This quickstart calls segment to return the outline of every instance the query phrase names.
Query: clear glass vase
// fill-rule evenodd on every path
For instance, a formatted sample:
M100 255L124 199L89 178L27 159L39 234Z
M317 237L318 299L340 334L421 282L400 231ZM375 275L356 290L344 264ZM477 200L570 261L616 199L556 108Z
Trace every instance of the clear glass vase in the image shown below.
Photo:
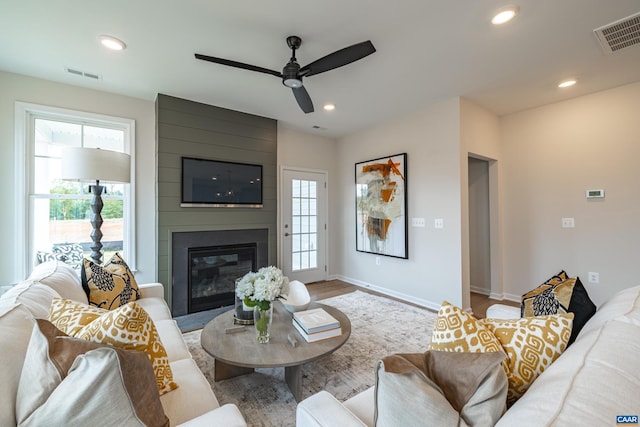
M243 300L238 297L237 292L238 285L239 279L236 282L235 308L234 317L234 323L244 325L250 325L254 323L254 312L253 307L249 307L244 304Z
M257 304L254 308L254 324L256 331L256 335L258 343L268 343L270 339L270 332L273 316L273 304L269 304L269 308L266 310L262 310Z

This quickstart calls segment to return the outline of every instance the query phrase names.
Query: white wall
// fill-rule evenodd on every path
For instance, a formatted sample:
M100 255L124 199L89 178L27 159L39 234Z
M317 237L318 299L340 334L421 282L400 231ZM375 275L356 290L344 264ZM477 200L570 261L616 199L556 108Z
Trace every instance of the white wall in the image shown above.
M0 205L0 235L4 243L0 248L0 284L12 284L24 279L24 273L15 269L17 256L11 243L15 235L16 222L14 204L16 197L13 183L15 179L14 156L15 102L19 101L132 119L136 121L136 212L137 270L136 279L142 283L156 280L156 266L155 169L156 155L154 102L71 86L9 73L0 72L0 154L0 181L3 185L3 201Z
M328 264L328 273L329 277L336 275L337 256L334 247L341 244L338 226L339 210L335 208L338 204L338 169L336 140L318 135L304 133L284 126L278 123L278 136L277 155L278 171L284 166L326 171L328 176L327 190L329 207L328 218L328 239L327 244L329 249ZM280 211L279 207L277 220L278 228L278 247L280 251L281 224ZM280 172L278 173L278 206L281 207L280 190Z
M461 240L459 98L440 102L420 111L343 138L338 141L336 161L339 166L339 198L333 209L340 212L339 224L341 232L340 244L332 246L337 255L340 278L347 281L380 290L437 309L444 299L456 305L462 304L461 281ZM376 255L355 251L355 194L354 163L407 152L408 221L413 217L426 218L426 228L409 227L409 256L407 260L382 256L379 267L375 262ZM436 230L433 226L435 218L444 218L444 228Z
M504 290L515 299L563 268L572 276L578 275L597 306L617 290L640 284L637 265L640 258L640 143L640 82L527 111L501 118L504 180ZM605 189L606 199L587 200L584 193L588 189ZM575 217L575 229L563 229L560 222L563 217ZM600 272L600 284L588 284L587 272Z

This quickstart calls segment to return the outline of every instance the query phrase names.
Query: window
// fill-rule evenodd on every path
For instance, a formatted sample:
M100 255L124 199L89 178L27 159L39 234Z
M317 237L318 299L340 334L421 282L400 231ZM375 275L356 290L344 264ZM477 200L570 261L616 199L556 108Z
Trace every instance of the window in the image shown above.
M25 181L23 185L27 200L25 232L25 248L27 265L35 265L37 251L50 252L62 245L76 243L81 244L85 258L90 256L92 242L91 237L92 227L90 220L93 215L90 204L93 196L89 191L89 185L95 183L67 181L61 179L61 152L64 147L86 147L106 149L131 154L133 143L133 121L129 120L29 105L24 105L24 148ZM132 239L132 180L130 184L104 184L107 191L102 193L103 207L101 213L103 223L100 228L103 235L101 239L103 256L106 262L115 251L121 252L129 264L134 266Z
M292 179L292 272L308 269L312 269L317 268L317 240L318 236L317 221L317 202L316 181L308 180Z

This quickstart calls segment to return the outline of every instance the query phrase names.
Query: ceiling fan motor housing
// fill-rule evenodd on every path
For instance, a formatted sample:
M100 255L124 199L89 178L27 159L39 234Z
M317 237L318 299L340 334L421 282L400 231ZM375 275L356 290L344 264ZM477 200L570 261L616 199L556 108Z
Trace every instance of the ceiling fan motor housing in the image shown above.
M296 61L292 60L284 66L282 73L283 84L288 87L293 88L302 87L302 78L299 74L300 66Z

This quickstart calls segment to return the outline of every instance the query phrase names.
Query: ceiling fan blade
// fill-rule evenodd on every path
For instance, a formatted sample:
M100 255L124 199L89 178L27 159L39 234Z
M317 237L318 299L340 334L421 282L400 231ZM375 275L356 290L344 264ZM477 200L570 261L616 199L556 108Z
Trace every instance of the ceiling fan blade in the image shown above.
M301 86L296 88L292 88L293 93L297 102L304 113L309 113L314 112L314 109L312 101L307 91L304 86Z
M252 65L230 60L200 54L196 53L195 58L202 60L220 64L229 66L263 73L273 75L277 77L282 77L282 73L278 71L268 69Z
M300 74L306 77L325 72L348 64L363 58L375 52L376 50L371 41L365 41L339 50L317 60L305 66L300 69Z

